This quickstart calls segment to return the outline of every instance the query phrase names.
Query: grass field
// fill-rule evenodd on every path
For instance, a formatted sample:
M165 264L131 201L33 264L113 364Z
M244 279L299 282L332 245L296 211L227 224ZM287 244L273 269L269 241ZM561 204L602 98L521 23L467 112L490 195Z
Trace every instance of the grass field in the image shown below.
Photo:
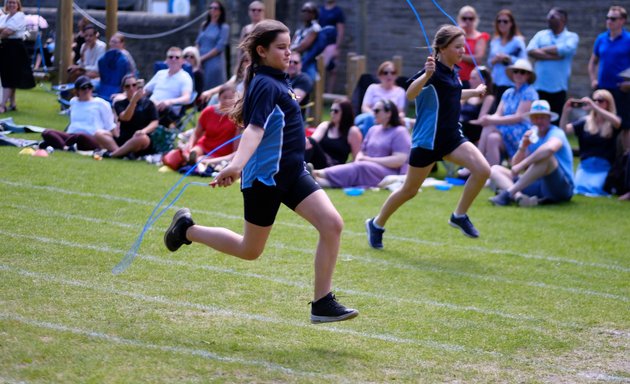
M571 203L530 209L493 207L486 201L491 191L483 191L470 213L482 237L472 241L446 224L462 187L445 192L427 188L389 221L383 251L369 249L362 222L376 212L389 192L379 191L352 198L335 189L328 192L346 222L341 252L335 276L335 290L341 302L362 312L355 320L329 325L311 325L308 320L313 275L312 262L317 233L294 213L282 208L264 255L255 262L244 262L195 244L170 254L162 244L162 235L174 210L167 212L147 233L134 263L122 274L113 276L111 270L130 248L155 205L179 177L176 173L158 174L157 167L140 162L93 159L60 151L47 158L19 156L16 148L0 147L0 382L58 383L353 382L506 382L555 382L559 383L630 382L630 205L613 199L576 197ZM215 189L191 186L175 205L190 207L197 223L242 230L242 203L239 188ZM20 112L12 114L17 122L60 127L65 123L48 95L38 90L18 93ZM46 112L27 113L30 107L46 102L52 105Z

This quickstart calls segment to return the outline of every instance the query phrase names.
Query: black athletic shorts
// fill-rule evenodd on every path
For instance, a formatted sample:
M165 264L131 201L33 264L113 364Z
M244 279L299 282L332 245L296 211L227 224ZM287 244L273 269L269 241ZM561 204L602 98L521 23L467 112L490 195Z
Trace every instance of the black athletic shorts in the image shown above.
M252 187L243 189L242 191L244 200L244 212L245 220L253 224L260 226L269 226L273 224L281 203L293 210L308 196L321 188L314 180L311 175L305 171L288 190L282 190L274 186L268 186L257 180L253 183Z
M433 150L417 147L412 148L409 157L409 165L414 167L421 168L428 166L435 162L442 160L443 157L449 154L462 144L468 141L463 135L438 146Z

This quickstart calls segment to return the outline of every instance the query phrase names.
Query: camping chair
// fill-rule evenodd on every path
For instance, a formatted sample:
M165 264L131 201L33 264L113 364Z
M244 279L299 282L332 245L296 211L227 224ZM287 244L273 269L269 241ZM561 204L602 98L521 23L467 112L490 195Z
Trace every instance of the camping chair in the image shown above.
M100 84L98 89L97 96L102 98L111 103L111 99L112 95L121 92L121 83L124 76L130 73L130 65L129 61L121 51L116 49L108 50L98 61L98 65L100 78Z

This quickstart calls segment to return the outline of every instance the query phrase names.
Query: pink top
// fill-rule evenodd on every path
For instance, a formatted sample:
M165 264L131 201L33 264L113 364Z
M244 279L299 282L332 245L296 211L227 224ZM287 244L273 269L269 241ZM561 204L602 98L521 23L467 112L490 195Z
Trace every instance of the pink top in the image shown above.
M475 50L477 42L482 39L488 42L490 38L489 34L485 32L481 32L479 36L475 39L470 38L466 38L466 42L468 46L466 49L466 54L472 55ZM462 81L467 81L470 79L470 75L475 66L475 64L462 61L457 65L461 68L459 72L459 76ZM470 50L467 50L469 46ZM479 65L482 63L476 63Z

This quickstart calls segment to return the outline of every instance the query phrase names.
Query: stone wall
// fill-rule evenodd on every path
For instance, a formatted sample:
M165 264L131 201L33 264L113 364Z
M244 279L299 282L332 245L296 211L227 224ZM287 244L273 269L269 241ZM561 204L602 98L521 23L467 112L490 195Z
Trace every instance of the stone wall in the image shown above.
M342 49L342 56L351 51L368 57L367 67L369 71L374 72L379 63L396 55L403 56L403 73L410 76L419 69L427 55L426 42L416 19L406 1L355 0L337 0L338 4L344 9L347 18L345 43ZM569 11L569 29L578 33L580 37L579 50L574 59L570 93L576 95L584 95L590 92L587 70L587 65L595 37L605 29L605 15L611 3L604 1L582 0L541 0L530 2L511 0L481 0L474 2L463 0L441 0L439 5L454 18L460 6L470 3L475 7L480 15L480 31L492 32L492 22L497 11L504 8L511 9L521 30L527 41L539 30L547 27L546 14L552 6L562 6ZM141 40L129 39L127 45L137 61L143 76L148 77L152 74L152 62L163 59L167 48L172 45L184 46L193 44L199 28L198 23L179 33L156 40ZM155 15L139 12L119 12L119 30L140 34L156 33L172 29L188 21L187 17L168 15ZM439 25L450 22L430 1L413 0L431 40ZM232 57L235 50L241 25L247 22L247 0L229 0L224 2L227 6L231 26ZM278 0L276 12L278 19L284 21L293 31L299 24L300 8L303 2L295 0ZM338 83L335 92L344 93L345 60L340 60ZM42 13L54 29L56 9L43 8ZM89 11L92 15L101 21L105 19L105 11ZM25 6L35 6L34 1L24 1ZM26 13L36 13L36 8L28 8Z

